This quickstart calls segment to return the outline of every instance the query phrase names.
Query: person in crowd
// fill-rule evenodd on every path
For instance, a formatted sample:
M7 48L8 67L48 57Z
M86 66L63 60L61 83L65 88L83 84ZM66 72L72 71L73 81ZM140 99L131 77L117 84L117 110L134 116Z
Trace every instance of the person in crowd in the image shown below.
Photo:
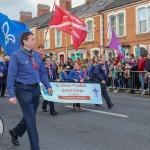
M44 49L44 45L40 44L38 47L38 52L40 56L44 63L44 56L45 58Z
M139 77L141 85L141 86L140 90L141 88L140 94L144 89L144 84L145 86L144 81L144 73L145 75L144 69L146 64L146 60L144 56L142 55L140 55L139 58L138 69Z
M71 71L68 76L68 80L70 81L83 83L84 81L84 75L83 77L84 72L80 69L81 62L79 60L75 60L74 63L74 69L72 70ZM80 108L80 103L75 103L77 104L73 104L73 108L77 111L83 111L81 107Z
M114 63L112 58L110 58L108 63L109 67L109 81L108 85L112 85L113 81L113 73L114 67Z
M71 68L71 67L68 60L67 59L64 63L64 67L67 67L67 70L70 70Z
M118 87L117 84L117 66L115 64L114 66L112 80L113 78L113 85L114 87Z
M36 125L36 115L35 115L39 104L40 94L40 88L39 83L42 82L47 89L49 94L52 94L52 89L49 81L47 75L43 62L38 52L32 49L34 49L36 41L35 40L34 34L30 32L26 32L22 33L20 40L21 38L22 47L14 52L11 56L10 62L9 65L7 83L7 88L9 96L9 102L13 104L17 104L17 99L19 103L23 114L23 116L21 120L17 125L17 126L10 130L9 129L9 133L11 136L12 145L19 146L19 141L17 136L22 137L26 131L27 130L28 135L31 147L31 150L40 150L39 142L38 133Z
M85 59L85 64L87 68L88 72L92 63L87 59Z
M130 76L130 72L131 66L130 65L126 63L125 67L124 76L125 78L129 78Z
M4 69L3 83L2 86L2 92L1 97L5 97L4 98L6 97L5 94L7 82L7 78L8 70L9 65L10 57L6 55L5 57L6 61L3 63L5 64Z
M98 81L98 72L97 68L99 63L98 58L99 57L95 56L93 58L93 63L91 65L88 75L88 79L91 79L93 81Z
M66 67L63 67L63 70L61 74L61 80L64 81L68 80L68 75Z
M56 68L55 68L53 60L50 60L52 59L48 56L46 57L45 58L45 66L47 73L48 78L50 82L54 81L58 81L58 78L56 74ZM50 114L53 115L57 115L58 113L57 111L56 113L54 106L54 102L50 101L44 100L42 106L42 108L43 112L47 112L47 106L49 103L50 110Z
M64 67L66 68L64 64L64 62L65 61L61 60L60 61L57 65L57 71L59 78L61 78L61 74Z
M7 79L6 71L6 67L4 62L0 62L0 91L1 95L0 93L1 97L5 97L6 83L6 77Z
M117 81L120 89L121 88L122 88L124 83L124 79L123 74L122 66L118 66L117 75Z
M132 62L136 61L135 60L134 54L130 54L129 57L130 57L130 61Z
M130 57L128 52L125 57L126 59L130 60Z
M107 88L106 84L108 79L109 73L109 67L107 63L106 62L106 57L103 53L103 55L101 55L100 59L100 63L99 63L97 68L98 72L98 81L100 82L101 86L101 91L102 95L106 102L109 109L110 109L115 105L113 104L112 103L109 96L107 92Z
M144 69L148 72L150 72L150 51L147 55L147 57L145 67Z
M150 91L150 51L147 55L147 58L145 66L145 71L149 72L146 74L147 79L145 80L147 80L149 85L148 84L149 89L149 93Z
M81 67L81 71L82 70L84 74L83 75L83 79L84 81L88 81L88 73L87 66L86 65L82 65Z

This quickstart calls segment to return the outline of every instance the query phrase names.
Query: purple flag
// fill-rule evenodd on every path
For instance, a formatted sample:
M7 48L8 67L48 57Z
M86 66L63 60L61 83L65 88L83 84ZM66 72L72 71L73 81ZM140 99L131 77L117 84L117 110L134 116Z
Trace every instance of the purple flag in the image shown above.
M127 63L132 66L137 65L137 63L135 62L131 62L127 59L126 59L122 50L122 47L118 38L116 35L116 34L112 27L111 28L111 35L110 40L107 46L109 48L115 50L117 50L121 56L122 59Z

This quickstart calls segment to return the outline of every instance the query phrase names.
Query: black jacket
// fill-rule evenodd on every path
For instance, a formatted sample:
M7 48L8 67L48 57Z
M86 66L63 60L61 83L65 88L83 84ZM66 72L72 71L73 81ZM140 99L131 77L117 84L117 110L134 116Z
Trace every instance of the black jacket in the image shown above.
M146 61L145 70L149 72L150 72L150 59L147 59Z

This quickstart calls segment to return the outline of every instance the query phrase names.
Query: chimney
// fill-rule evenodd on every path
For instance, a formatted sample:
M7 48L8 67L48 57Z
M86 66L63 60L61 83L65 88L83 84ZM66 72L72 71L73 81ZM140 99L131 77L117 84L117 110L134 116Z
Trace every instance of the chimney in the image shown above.
M50 6L41 4L38 4L37 7L37 17L39 17L43 15L44 14L46 14L50 12Z
M20 22L25 22L23 21L30 20L32 17L32 13L31 12L27 12L21 11L20 14Z
M85 4L87 4L87 5L91 3L92 3L93 0L85 0Z
M72 8L72 0L59 0L60 6L62 9L68 10Z

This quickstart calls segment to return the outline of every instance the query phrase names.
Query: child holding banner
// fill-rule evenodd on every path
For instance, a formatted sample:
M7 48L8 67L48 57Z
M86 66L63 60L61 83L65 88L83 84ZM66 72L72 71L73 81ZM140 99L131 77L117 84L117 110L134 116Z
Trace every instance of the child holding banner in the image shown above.
M81 68L81 69L83 72L84 73L83 76L84 81L88 81L88 73L87 66L86 65L82 65Z
M98 57L96 56L93 57L93 62L90 68L89 72L88 79L91 79L93 81L97 81L98 79L98 72L97 68L99 63L98 61Z
M61 74L61 80L66 81L64 80L68 80L67 68L65 67L63 67L63 70Z
M57 80L58 81L56 73L56 69L53 65L53 62L49 56L48 56L46 57L45 58L45 66L49 80L49 81L53 81ZM49 104L50 110L50 114L52 115L56 115L59 113L55 111L54 106L54 102L50 101L47 101L45 99L42 105L42 108L43 112L47 112L46 107L47 109L47 104Z
M70 72L68 76L68 80L76 82L80 82L83 83L84 81L84 76L82 75L85 73L81 70L80 69L81 62L79 60L75 60L74 63L74 69ZM81 107L80 108L80 103L75 103L77 104L73 104L73 108L77 111L83 111Z

